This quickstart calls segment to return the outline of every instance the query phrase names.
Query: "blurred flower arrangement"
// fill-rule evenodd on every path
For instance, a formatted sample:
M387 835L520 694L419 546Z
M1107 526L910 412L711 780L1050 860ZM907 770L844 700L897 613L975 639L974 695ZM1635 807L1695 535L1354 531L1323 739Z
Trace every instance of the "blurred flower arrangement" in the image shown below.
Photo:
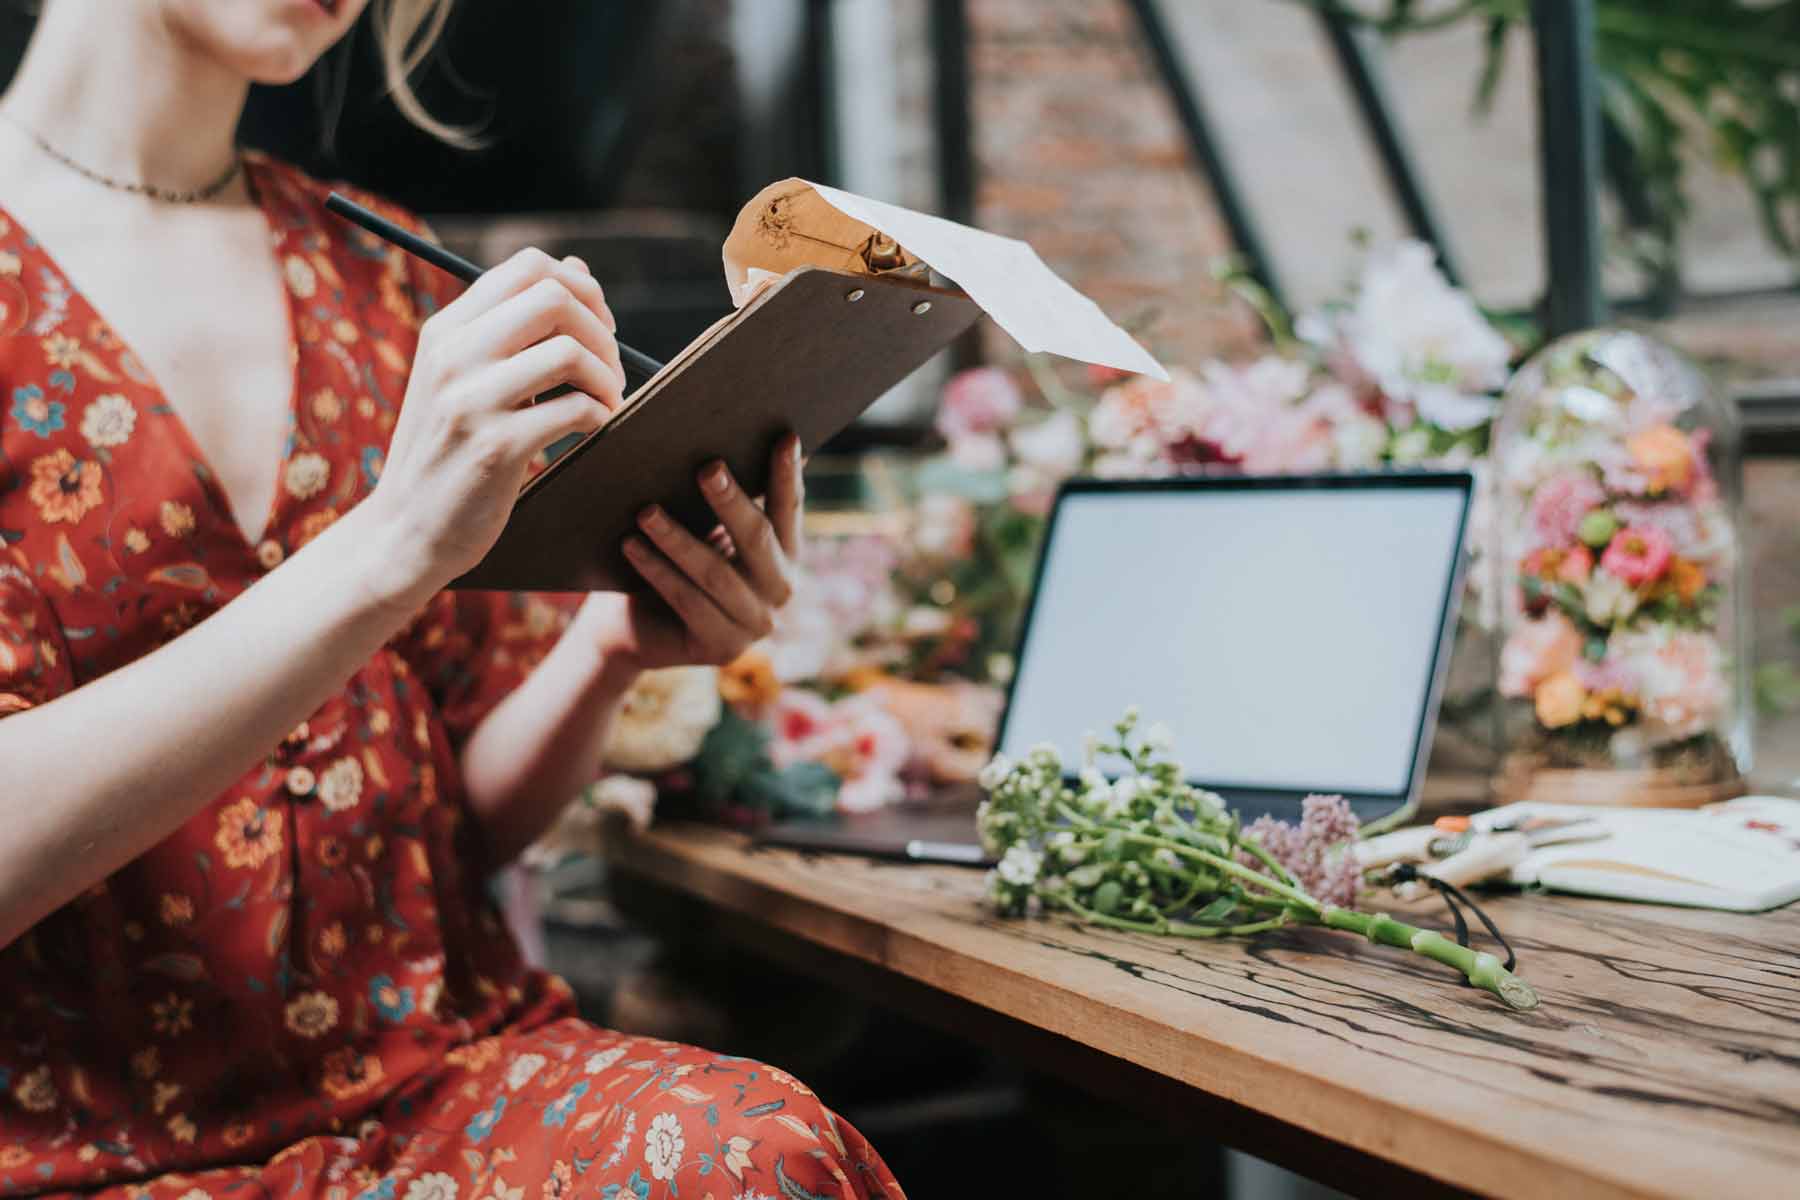
M1518 746L1556 768L1682 766L1701 773L1697 782L1736 777L1726 744L1735 703L1733 678L1738 656L1731 644L1737 546L1732 509L1713 460L1731 461L1715 443L1700 378L1672 352L1634 333L1599 331L1566 338L1545 350L1517 375L1496 439L1494 460L1501 486L1499 570L1505 632L1497 687L1529 714Z
M763 814L874 809L934 784L971 781L986 760L1044 522L1057 486L1069 476L1150 477L1202 471L1301 472L1428 464L1475 466L1486 451L1489 423L1514 352L1511 344L1464 293L1448 285L1425 244L1402 242L1370 251L1346 297L1290 321L1238 277L1228 280L1264 313L1273 336L1270 351L1249 363L1210 362L1162 381L1093 369L1083 390L1070 387L1042 360L1028 360L1020 371L983 366L957 374L946 386L935 421L944 449L911 471L910 497L892 534L809 539L795 596L771 638L722 671L647 678L629 702L607 761L654 782L662 802L745 823ZM590 792L589 805L631 796L627 811L642 816L642 789L615 785ZM680 733L651 728L671 720Z

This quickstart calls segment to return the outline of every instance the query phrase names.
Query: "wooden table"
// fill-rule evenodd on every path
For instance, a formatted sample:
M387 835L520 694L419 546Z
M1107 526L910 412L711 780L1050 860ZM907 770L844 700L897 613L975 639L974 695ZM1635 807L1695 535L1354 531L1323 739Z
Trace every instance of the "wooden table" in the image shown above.
M981 873L952 867L915 867L749 847L741 835L699 826L661 826L615 850L616 865L705 902L724 928L762 950L1091 1088L1342 1188L1396 1195L1462 1190L1498 1196L1800 1196L1800 907L1751 916L1547 897L1499 899L1491 908L1544 1003L1522 1015L1428 961L1339 933L1305 928L1238 942L1190 942L1079 928L1061 917L1003 921L980 907ZM1414 918L1437 924L1444 909L1420 906Z

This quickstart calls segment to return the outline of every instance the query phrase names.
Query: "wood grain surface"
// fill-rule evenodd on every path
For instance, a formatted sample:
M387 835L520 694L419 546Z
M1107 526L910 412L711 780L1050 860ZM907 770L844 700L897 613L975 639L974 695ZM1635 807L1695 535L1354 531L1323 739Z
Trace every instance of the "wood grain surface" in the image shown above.
M616 865L719 907L735 923L762 926L893 978L896 996L943 993L1186 1086L1159 1090L1159 1102L1221 1107L1306 1132L1324 1149L1340 1148L1452 1187L1492 1196L1800 1196L1800 905L1770 914L1740 915L1541 896L1497 899L1490 909L1520 954L1520 971L1542 994L1541 1008L1521 1015L1432 962L1336 932L1303 928L1241 941L1191 942L1080 928L1062 917L1002 921L980 906L980 873L750 847L741 835L707 827L664 825L614 848ZM1420 923L1441 924L1442 906L1383 906Z

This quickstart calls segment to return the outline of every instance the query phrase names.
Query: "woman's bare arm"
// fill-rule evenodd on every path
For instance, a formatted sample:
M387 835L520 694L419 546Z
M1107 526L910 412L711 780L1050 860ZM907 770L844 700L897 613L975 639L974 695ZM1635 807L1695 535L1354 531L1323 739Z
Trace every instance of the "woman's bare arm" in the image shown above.
M170 644L58 699L0 721L0 921L0 945L8 944L41 918L155 845L243 774L332 694L399 629L430 593L381 590L392 550L382 532L354 511L230 604Z
M692 536L658 511L644 514L629 557L655 594L600 593L590 596L567 631L536 671L478 726L461 755L465 785L492 864L507 862L542 834L572 796L597 776L608 726L626 689L641 669L698 663L726 663L771 630L774 612L791 597L791 563L798 549L802 495L799 443L786 438L771 463L769 495L759 508L720 464L703 471L697 483L728 536L732 554Z
M426 324L381 482L360 505L248 591L169 645L53 701L0 720L0 947L161 840L227 787L328 698L442 586L478 561L499 534L535 455L557 438L595 428L621 399L622 376L600 287L580 264L527 251L494 269ZM581 390L526 408L522 402L563 382Z

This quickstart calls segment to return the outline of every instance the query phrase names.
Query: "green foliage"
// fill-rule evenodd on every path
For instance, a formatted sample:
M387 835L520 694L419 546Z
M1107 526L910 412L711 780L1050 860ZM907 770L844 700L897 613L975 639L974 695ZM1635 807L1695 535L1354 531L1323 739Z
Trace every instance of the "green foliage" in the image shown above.
M1596 65L1609 144L1607 169L1637 235L1627 247L1654 276L1671 272L1681 224L1689 212L1684 153L1697 132L1714 163L1741 179L1754 197L1767 238L1785 254L1800 258L1800 0L1595 0ZM1484 23L1487 55L1476 88L1476 111L1485 111L1506 68L1513 41L1530 37L1530 0L1468 0L1426 6L1416 0L1298 0L1363 21L1390 37L1427 33L1470 21Z
M770 732L760 724L746 720L727 707L719 723L708 734L693 765L696 797L703 811L715 813L736 806L777 818L790 815L821 815L833 810L840 782L836 775L820 763L799 763L778 771L769 758Z

